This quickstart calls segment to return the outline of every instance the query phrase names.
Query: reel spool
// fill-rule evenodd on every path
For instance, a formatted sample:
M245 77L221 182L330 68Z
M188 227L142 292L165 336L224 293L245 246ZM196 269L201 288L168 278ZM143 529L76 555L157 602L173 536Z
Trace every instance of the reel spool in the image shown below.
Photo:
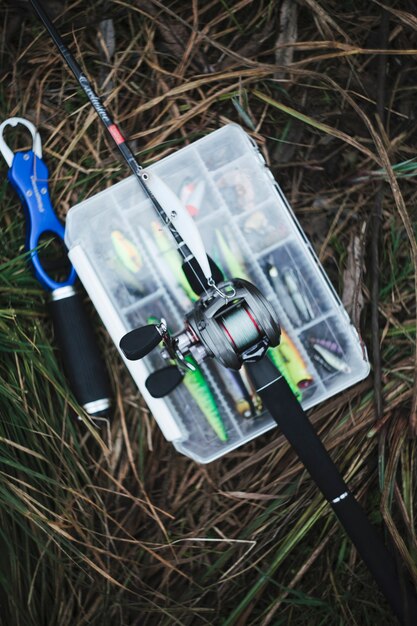
M206 356L216 358L227 368L238 370L244 362L250 360L255 361L261 359L268 347L278 345L280 337L280 328L274 318L276 314L269 303L258 289L248 281L240 279L220 283L217 288L202 297L185 317L186 323L204 347L206 352ZM192 354L198 360L198 355Z
M168 366L151 374L145 384L152 396L161 398L171 392L181 381L187 369L194 369L184 358L189 353L198 364L207 358L216 358L227 368L237 370L246 362L255 362L261 359L269 347L278 345L280 338L280 326L274 319L275 313L270 304L258 289L251 283L242 279L235 279L214 285L204 294L185 317L185 329L171 336L164 321L159 324L151 324L134 330L126 334L120 341L120 348L128 360L136 360L145 356L150 352L163 340L164 345L162 356L168 360L175 361L175 365Z

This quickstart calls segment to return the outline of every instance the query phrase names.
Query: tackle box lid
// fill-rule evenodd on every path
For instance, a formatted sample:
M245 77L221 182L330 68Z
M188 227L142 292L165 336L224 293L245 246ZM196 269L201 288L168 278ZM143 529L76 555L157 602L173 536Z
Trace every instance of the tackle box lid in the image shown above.
M157 173L179 198L196 221L207 251L228 278L240 277L249 280L259 288L274 308L283 331L280 347L268 350L270 357L289 382L304 408L312 407L366 377L370 371L366 350L291 208L253 140L237 124L228 124L146 168ZM195 297L184 280L180 267L181 261L169 234L134 177L131 176L72 207L67 215L65 240L72 263L116 346L125 333L144 324L165 319L170 331L175 333L183 327L184 314L191 308ZM210 462L272 428L276 423L262 407L243 369L236 374L208 358L171 394L163 399L152 398L145 386L146 376L166 364L157 349L140 361L128 361L121 355L165 436L180 452L201 463Z

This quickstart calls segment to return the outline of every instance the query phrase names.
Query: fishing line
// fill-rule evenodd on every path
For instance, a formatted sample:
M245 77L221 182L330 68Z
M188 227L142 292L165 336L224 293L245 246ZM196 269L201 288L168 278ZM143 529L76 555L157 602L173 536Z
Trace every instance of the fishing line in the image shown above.
M262 334L255 318L247 306L243 305L219 317L219 324L234 347L241 351L257 342L259 338Z

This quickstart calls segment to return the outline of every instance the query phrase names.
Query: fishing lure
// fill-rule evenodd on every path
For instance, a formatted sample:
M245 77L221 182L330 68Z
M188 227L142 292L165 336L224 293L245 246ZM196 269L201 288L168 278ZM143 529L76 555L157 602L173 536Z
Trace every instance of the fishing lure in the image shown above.
M255 388L244 364L239 371L240 379L244 387L254 409L254 414L260 414L263 410L263 403Z
M304 323L306 323L312 320L315 316L314 312L306 295L302 287L297 271L292 268L287 268L282 271L282 279L290 297L298 312Z
M250 395L247 390L241 376L241 370L237 371L230 370L226 368L222 368L221 372L221 376L224 382L226 389L233 401L235 409L239 415L245 418L249 418L253 417L256 411Z
M246 280L250 280L247 274L242 265L229 246L226 241L225 238L220 230L216 228L215 231L216 238L221 256L228 269L231 276L238 278L242 278Z
M270 283L276 294L287 315L294 326L300 326L302 322L297 310L292 300L280 279L278 270L275 264L274 265L272 254L264 265L264 270L268 278Z
M270 245L274 244L278 240L284 240L289 234L289 230L287 225L280 220L276 220L274 215L266 215L263 210L255 210L244 220L242 226L243 230L251 244L251 248L256 248L257 251L261 251Z
M139 227L139 235L142 240L146 250L150 258L154 264L160 275L164 280L175 299L184 310L188 310L192 303L191 299L183 287L179 283L171 265L166 258L166 254L161 253L157 246L152 238L144 228ZM181 266L179 266L178 271L183 274ZM178 255L175 256L178 260Z
M243 209L248 212L255 207L257 202L255 191L250 178L245 171L236 167L232 169L228 170L226 174L218 179L217 183L221 191L225 198L226 203L233 213L239 212Z
M124 267L134 274L138 273L141 269L143 265L143 261L136 246L119 230L114 230L111 234L111 241L117 257Z
M195 360L190 355L186 355L185 360L195 367L194 371L188 370L185 374L183 381L190 394L202 412L205 418L219 439L223 442L228 441L228 435L222 418L213 395L202 374Z
M205 188L205 182L202 180L196 182L188 180L182 185L179 195L180 201L186 208L191 216L194 217L199 214L204 196Z
M146 292L146 288L142 276L143 264L143 260L136 246L119 230L116 230L111 233L110 238L115 255L108 260L108 264L111 270L115 272L128 290L134 297L139 298L144 296Z
M222 273L226 276L227 274L227 267L224 267L223 260L220 253L219 248L216 242L213 242L211 248L211 254L214 261L219 268Z
M267 230L271 228L271 226L265 214L261 211L257 210L252 212L245 220L243 225L243 229L245 233L252 235L256 235L260 234L263 235L267 233Z
M162 253L167 263L171 268L176 280L175 282L181 287L187 296L192 302L196 301L199 298L191 288L190 285L183 272L181 260L175 248L172 247L171 242L162 230L161 226L158 222L152 221L151 224L152 233L157 246Z
M329 340L311 337L309 340L310 352L313 359L325 369L330 372L334 371L344 373L350 373L351 369L350 367L343 358L343 352L340 346L336 342Z
M244 256L242 252L242 247L239 243L237 239L235 234L230 226L224 225L222 231L225 241L231 252L236 259L240 266L240 271L245 273L246 277L248 277L248 274L246 270L245 260Z
M296 397L299 402L303 401L302 400L302 393L297 384L293 379L290 374L287 368L288 362L281 352L278 348L270 348L267 353L270 359L274 365L285 378L293 393Z
M313 382L313 378L308 371L307 366L302 356L294 343L284 329L281 329L281 338L280 347L287 364L287 368L292 378L296 383L299 389L304 390L308 388Z
M275 366L279 369L282 374L286 379L292 390L300 402L302 398L302 392L313 384L313 378L308 371L306 364L304 360L296 346L285 331L281 327L281 341L278 347L268 349L268 353Z

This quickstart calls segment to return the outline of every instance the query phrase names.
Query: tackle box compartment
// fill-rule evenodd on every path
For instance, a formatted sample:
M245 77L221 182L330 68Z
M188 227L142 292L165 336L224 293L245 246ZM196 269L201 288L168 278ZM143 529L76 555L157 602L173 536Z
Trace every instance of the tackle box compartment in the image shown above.
M366 350L303 231L253 140L237 124L228 124L146 168L159 175L179 198L196 221L208 253L217 263L228 278L241 277L252 281L264 294L275 310L283 332L280 346L269 350L270 357L289 382L305 409L312 407L366 377L369 372ZM117 348L122 335L134 328L164 318L171 333L183 328L184 313L191 307L195 297L186 284L180 268L181 260L170 235L134 177L131 176L71 208L67 216L65 240L71 261ZM131 362L122 357L166 438L182 453L201 463L209 463L277 425L253 393L244 370L234 374L209 358L172 393L163 399L152 399L144 384L149 373L165 365L159 350L155 350L141 361Z

